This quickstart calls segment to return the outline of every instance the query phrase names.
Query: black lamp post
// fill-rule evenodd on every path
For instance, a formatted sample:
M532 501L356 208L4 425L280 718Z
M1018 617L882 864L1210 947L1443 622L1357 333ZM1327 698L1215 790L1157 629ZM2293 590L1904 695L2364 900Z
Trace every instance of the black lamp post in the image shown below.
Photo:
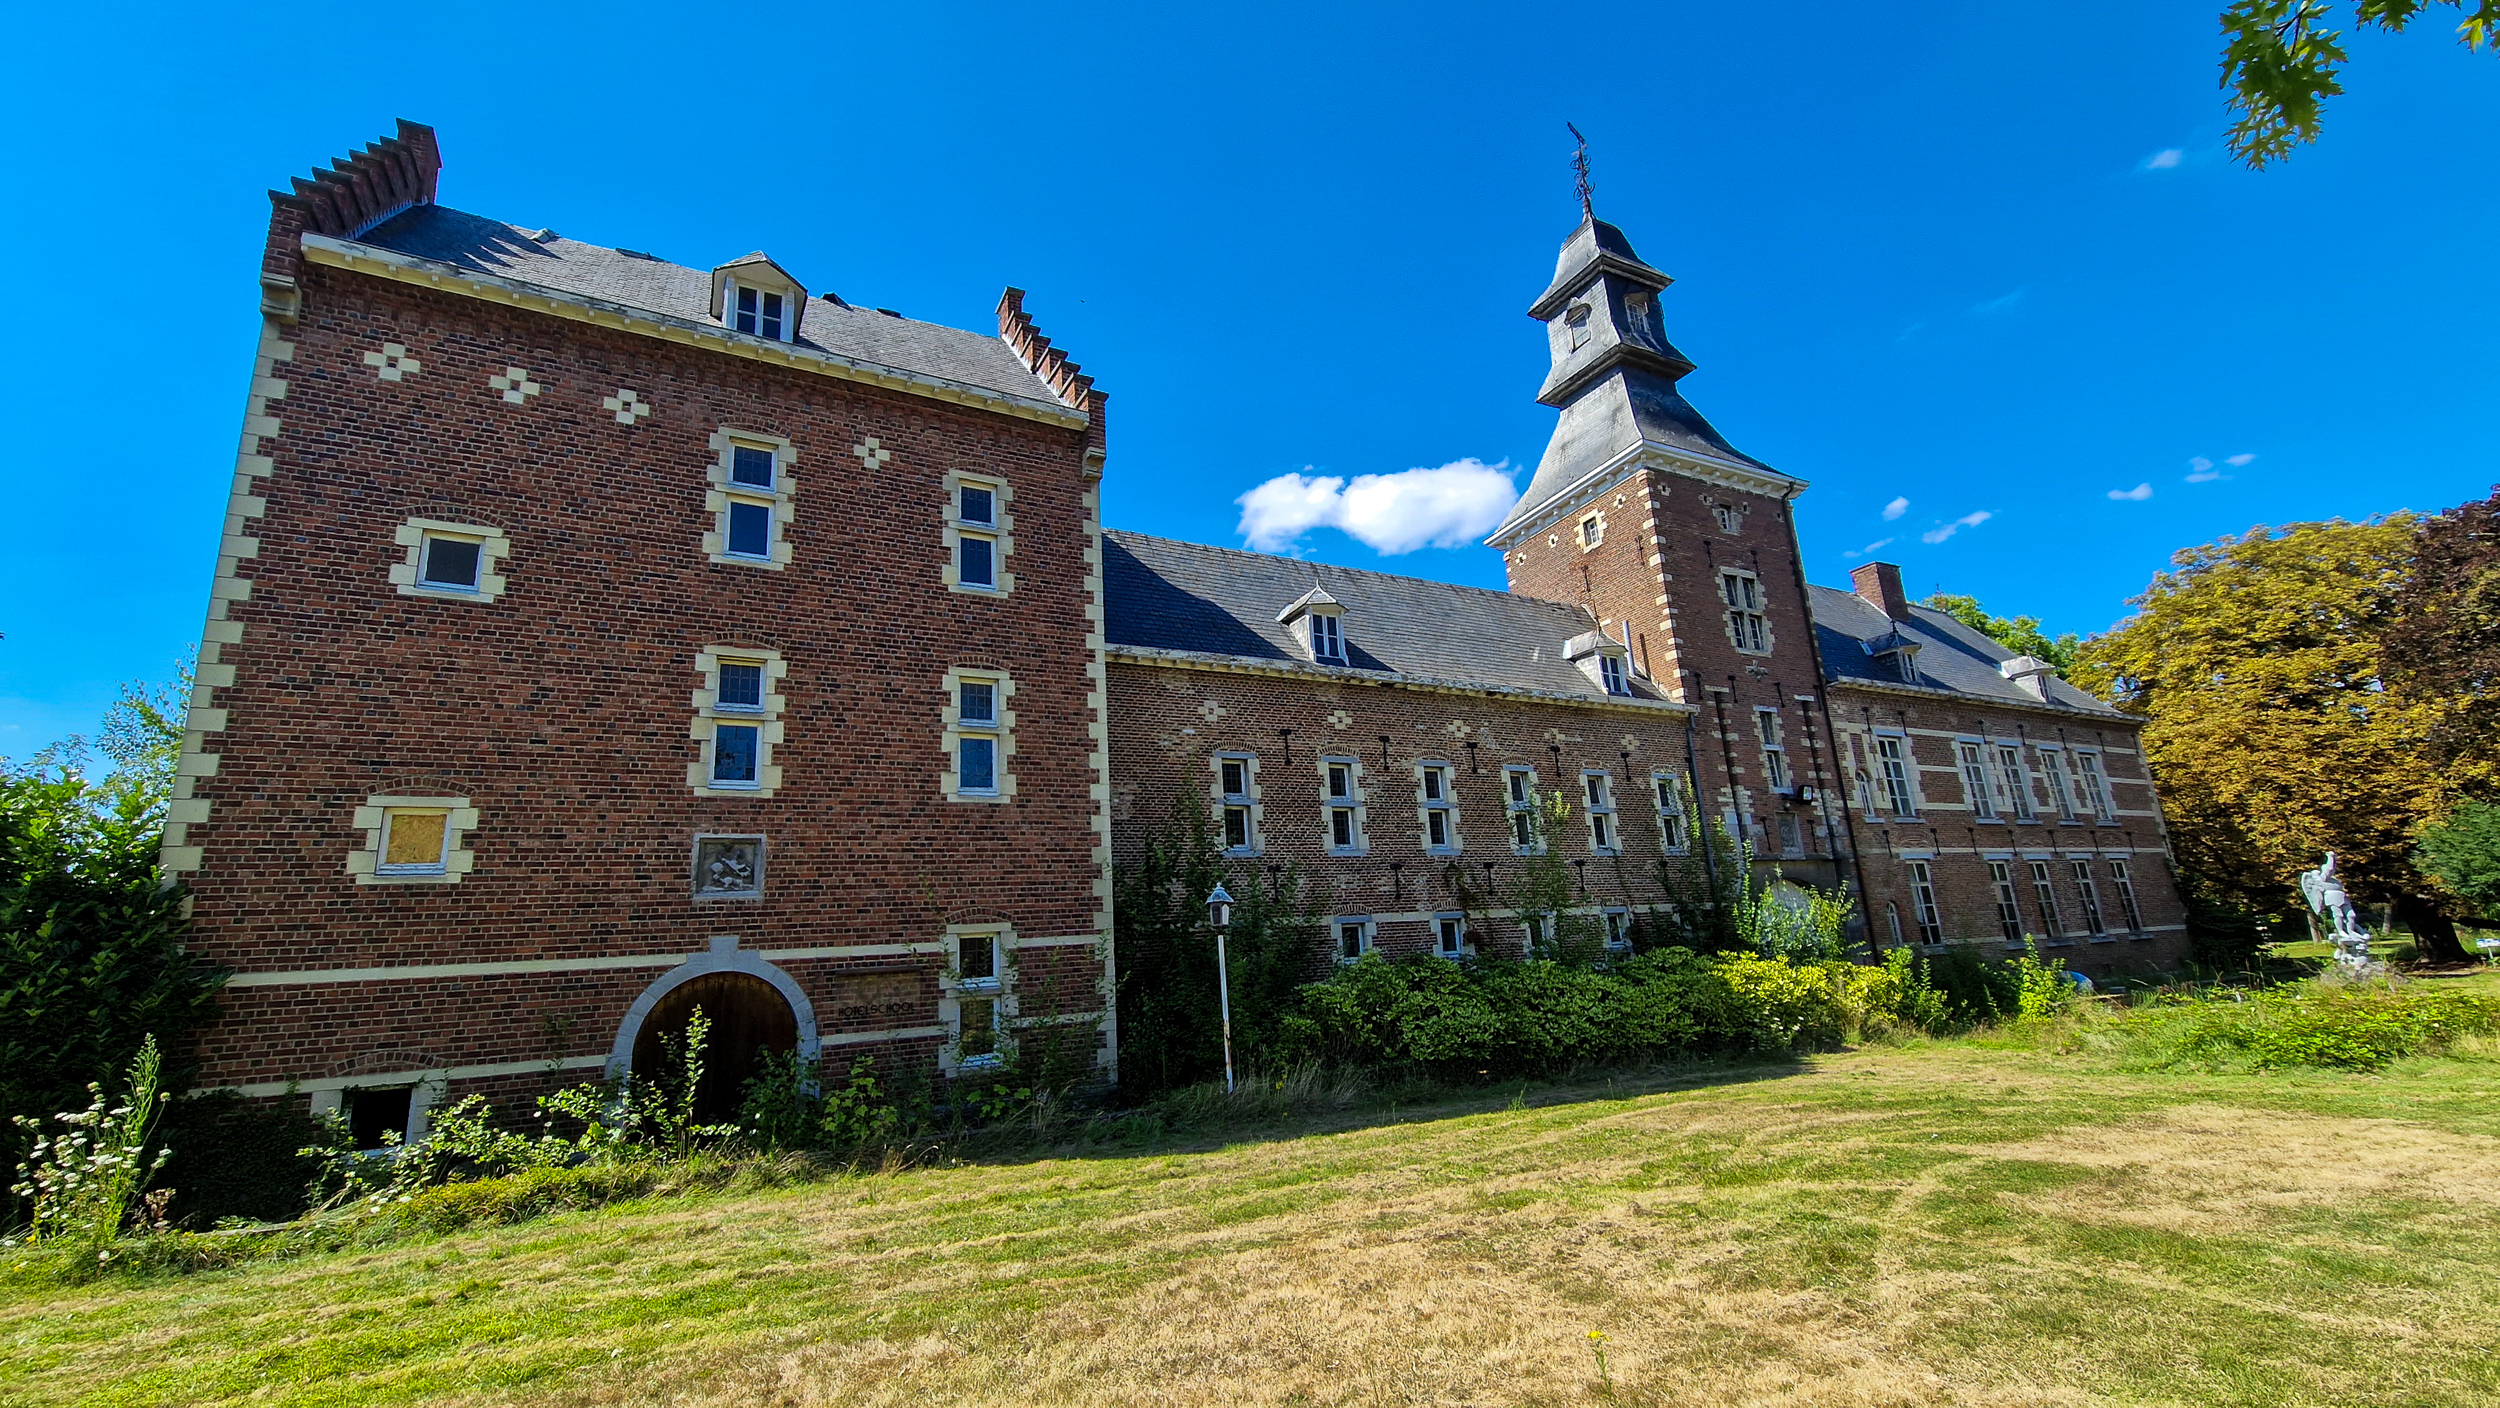
M1226 1088L1228 1095L1233 1094L1235 1082L1230 1034L1228 961L1226 938L1234 900L1220 882L1207 899L1210 924L1214 931L1218 947L1219 994L1224 1052Z

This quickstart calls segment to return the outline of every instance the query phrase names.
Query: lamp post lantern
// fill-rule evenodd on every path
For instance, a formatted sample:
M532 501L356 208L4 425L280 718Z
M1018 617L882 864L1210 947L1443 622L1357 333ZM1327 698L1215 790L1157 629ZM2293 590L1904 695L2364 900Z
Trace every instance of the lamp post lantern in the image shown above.
M1220 882L1207 899L1209 920L1215 934L1218 953L1219 995L1224 1053L1226 1090L1228 1095L1234 1093L1235 1083L1230 1028L1229 995L1229 971L1226 936L1234 900Z

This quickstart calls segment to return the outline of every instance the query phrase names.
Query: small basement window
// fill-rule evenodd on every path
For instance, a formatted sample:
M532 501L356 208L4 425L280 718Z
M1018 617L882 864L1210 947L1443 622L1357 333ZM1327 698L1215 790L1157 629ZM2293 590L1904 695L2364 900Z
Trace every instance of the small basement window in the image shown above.
M352 1088L342 1092L341 1113L346 1123L351 1147L362 1152L379 1151L401 1143L405 1138L414 1110L415 1088L412 1084L386 1087Z

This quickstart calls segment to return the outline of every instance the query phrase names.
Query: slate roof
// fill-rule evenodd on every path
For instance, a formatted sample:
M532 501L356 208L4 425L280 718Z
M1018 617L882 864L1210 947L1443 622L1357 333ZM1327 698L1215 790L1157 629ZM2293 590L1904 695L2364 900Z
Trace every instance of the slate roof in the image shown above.
M1998 665L2018 654L1940 611L1913 604L1909 621L1890 622L1882 610L1848 590L1809 586L1810 605L1827 680L1837 685L1857 681L1948 690L1984 702L2037 709L2044 703L2000 674ZM1917 681L1903 681L1867 652L1865 643L1891 634L1897 623L1901 633L1921 646L1916 655ZM2048 705L2114 718L2125 717L2107 703L2063 680L2047 676Z
M541 241L522 228L439 205L419 205L368 231L358 242L478 272L720 327L710 312L710 271L556 236ZM1067 404L998 337L851 307L830 296L809 298L795 344L860 361L1033 400Z
M1341 567L1112 530L1103 533L1108 644L1229 656L1247 661L1308 663L1276 615L1317 585L1344 606L1344 641L1354 670L1489 689L1525 690L1597 701L1609 699L1600 685L1564 656L1565 643L1595 626L1577 607L1515 594ZM1656 702L1664 698L1647 680L1634 678L1635 699Z

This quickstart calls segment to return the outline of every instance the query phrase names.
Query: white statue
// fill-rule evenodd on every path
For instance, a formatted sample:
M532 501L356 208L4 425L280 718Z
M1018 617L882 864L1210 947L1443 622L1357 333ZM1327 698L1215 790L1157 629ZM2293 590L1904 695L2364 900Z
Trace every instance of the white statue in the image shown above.
M2369 955L2370 935L2360 922L2338 875L2336 856L2330 851L2320 868L2300 874L2300 889L2309 906L2328 924L2336 961L2349 975L2360 976L2376 972L2380 967Z

